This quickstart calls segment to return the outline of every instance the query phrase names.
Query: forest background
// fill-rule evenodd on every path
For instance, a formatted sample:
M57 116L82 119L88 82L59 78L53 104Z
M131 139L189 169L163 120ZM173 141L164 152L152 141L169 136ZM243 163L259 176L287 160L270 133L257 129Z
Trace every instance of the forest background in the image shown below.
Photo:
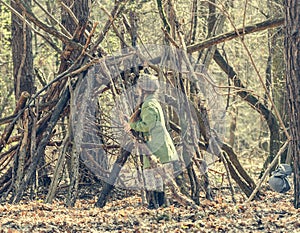
M296 229L299 212L291 207L299 205L299 198L293 189L284 195L271 192L265 179L278 163L289 163L296 161L288 130L291 119L285 57L285 10L283 1L234 1L180 1L166 0L114 1L71 0L56 1L11 1L0 0L0 69L1 94L0 99L1 144L0 165L0 188L2 215L2 229L29 230L47 229L58 230L81 230L87 227L100 231L127 229L135 230L168 229L182 231L194 229L225 231L246 229L251 230ZM142 209L139 192L118 188L110 195L104 197L104 210L93 208L94 204L107 185L83 160L76 148L76 143L71 126L74 113L70 104L77 85L88 76L87 71L101 63L101 58L113 58L118 51L148 45L166 46L182 52L180 60L189 68L191 64L200 67L206 78L203 82L211 92L202 93L187 77L198 78L196 68L186 73L175 72L148 59L141 63L153 72L157 72L164 77L169 76L182 86L178 86L198 112L198 119L200 134L192 154L198 155L184 172L184 185L177 184L184 195L178 195L183 203L161 210L153 211ZM113 80L99 96L101 143L112 162L122 155L122 150L115 143L115 132L109 125L115 99L124 87L119 85L119 80ZM208 176L201 174L200 157L213 153L207 149L211 140L215 118L212 101L220 101L215 112L222 112L222 132L218 137L221 156L217 152L218 161L209 165ZM176 116L169 110L170 132L176 136L180 135L176 129ZM120 75L125 84L137 71L145 67L130 67L130 75L124 72ZM81 222L72 223L66 216L77 217L82 211ZM52 216L55 212L63 214L65 223ZM188 203L196 203L203 212L193 209ZM229 215L219 224L220 217L233 208ZM210 202L205 200L210 192L216 201ZM238 213L238 227L233 221ZM30 225L29 220L35 217L36 221ZM126 206L123 198L133 205ZM14 216L11 221L7 220L9 215ZM262 187L259 191L255 188L261 185L262 180ZM194 138L190 131L187 137ZM275 163L269 166L276 156ZM179 189L172 192L175 196ZM54 220L50 224L47 218ZM19 216L25 217L18 221Z

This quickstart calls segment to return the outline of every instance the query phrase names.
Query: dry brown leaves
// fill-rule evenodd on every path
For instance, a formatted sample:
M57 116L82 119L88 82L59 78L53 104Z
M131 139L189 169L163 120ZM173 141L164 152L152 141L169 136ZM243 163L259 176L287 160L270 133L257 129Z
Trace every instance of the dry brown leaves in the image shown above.
M207 200L202 200L200 207L196 210L189 207L176 206L172 205L168 207L155 210L149 210L144 206L140 205L141 201L139 197L134 196L121 200L110 202L104 209L94 208L94 200L79 200L74 208L66 208L62 202L56 202L53 204L46 204L41 201L37 201L12 205L6 204L0 205L0 232L8 232L12 233L19 232L254 232L300 232L299 228L300 210L293 209L292 202L292 192L284 195L274 193L270 191L266 191L263 200L253 202L248 205L243 204L243 197L241 197L239 203L235 205L226 200L221 197L216 197L216 202L211 202Z

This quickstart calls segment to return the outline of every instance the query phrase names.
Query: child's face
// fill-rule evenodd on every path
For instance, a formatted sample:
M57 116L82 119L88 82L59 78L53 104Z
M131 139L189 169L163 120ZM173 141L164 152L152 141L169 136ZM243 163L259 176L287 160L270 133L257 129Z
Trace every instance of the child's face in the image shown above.
M142 90L139 86L137 89L137 93L140 97L142 94Z

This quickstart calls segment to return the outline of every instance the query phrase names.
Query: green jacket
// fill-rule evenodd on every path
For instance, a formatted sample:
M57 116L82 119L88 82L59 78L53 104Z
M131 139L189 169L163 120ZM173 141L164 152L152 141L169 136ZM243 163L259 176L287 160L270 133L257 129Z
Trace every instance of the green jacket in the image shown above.
M178 160L178 156L175 147L171 138L165 126L165 122L163 112L161 106L158 102L153 95L148 95L144 101L141 107L140 120L137 121L130 124L130 127L134 130L138 132L142 132L145 137L147 145L151 151L163 164L171 161ZM150 163L147 157L143 155L143 160L144 168L150 167Z

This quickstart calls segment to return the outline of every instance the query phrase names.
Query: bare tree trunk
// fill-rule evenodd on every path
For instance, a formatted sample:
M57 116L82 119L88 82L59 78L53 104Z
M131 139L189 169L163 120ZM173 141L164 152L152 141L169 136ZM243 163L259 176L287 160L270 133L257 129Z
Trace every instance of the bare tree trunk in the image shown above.
M21 20L14 14L12 14L12 42L13 68L14 79L15 97L17 101L24 90L31 95L33 93L34 89L33 63L32 44L32 35L31 31L25 23ZM15 9L22 15L24 15L21 8L17 5L16 5L14 1L11 1L11 6ZM27 1L29 6L31 1Z
M73 39L78 42L84 45L86 41L84 36L84 32L86 28L89 14L89 5L88 0L81 0L76 2L68 0L64 0L65 8L62 12L62 23L69 32L73 35ZM79 170L79 153L77 153L74 145L72 145L72 149L70 165L70 185L68 191L68 195L66 204L69 206L74 206L76 199L78 190ZM67 57L61 57L61 61L60 72L65 71L80 55L81 51L77 50L72 53ZM65 46L65 50L68 49L68 45ZM82 31L78 35L78 30ZM70 133L70 137L72 138L72 133ZM65 7L69 7L69 11L67 8Z
M299 74L300 66L300 49L299 51L300 43L300 2L297 0L284 0L285 10L285 20L286 24L285 39L285 49L286 67L287 87L289 110L289 123L291 138L291 142L292 156L294 172L294 208L300 208L300 72Z

